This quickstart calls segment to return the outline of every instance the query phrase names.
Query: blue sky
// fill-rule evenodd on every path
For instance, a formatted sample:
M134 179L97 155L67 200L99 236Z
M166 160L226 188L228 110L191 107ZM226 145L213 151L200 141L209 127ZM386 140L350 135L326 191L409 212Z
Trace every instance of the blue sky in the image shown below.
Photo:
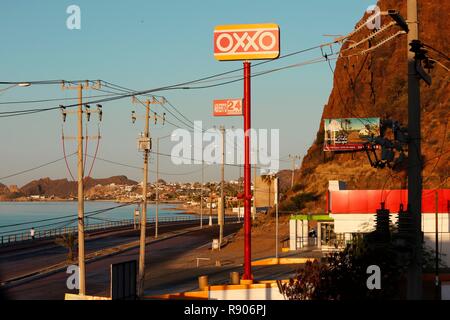
M242 62L218 62L213 58L212 38L214 26L223 24L275 22L280 25L282 54L303 49L331 40L323 34L345 34L351 31L366 9L373 1L352 0L338 1L268 1L264 0L232 1L136 1L28 1L3 1L0 5L0 37L2 45L0 52L0 81L22 81L56 79L101 79L135 89L146 89L185 81L238 68ZM256 78L252 82L252 125L257 128L280 128L280 156L285 159L289 153L303 155L314 139L318 128L323 106L327 101L332 86L332 75L327 65L323 63L288 70ZM62 157L61 136L61 118L58 110L29 116L0 119L1 154L0 177ZM101 126L103 138L99 150L99 157L140 166L143 158L136 150L136 138L143 126L142 120L132 125L130 118L130 110L144 111L138 106L133 106L129 98L104 104L104 120ZM242 127L242 118L214 118L211 114L211 101L217 98L242 97L242 82L226 86L196 91L167 91L163 93L180 111L192 120L202 120L205 127L223 124L227 127ZM75 97L75 91L62 91L59 86L32 86L25 88L16 87L0 94L0 102L37 99ZM5 184L21 184L40 177L63 178L69 176L62 161L53 165L22 175L0 181ZM141 179L139 170L120 167L98 161L92 176L101 178L122 173L136 180ZM263 70L320 57L320 49L270 63L253 70ZM66 29L67 8L71 3L81 7L81 30ZM165 158L161 158L161 172L183 174L195 170L200 166L174 166ZM27 105L1 104L0 111L53 106L60 104L47 102ZM170 181L200 180L198 172L190 175L160 176ZM151 127L153 137L167 135L174 129L170 125ZM205 173L207 180L219 179L220 172L216 166L209 166ZM65 125L66 134L75 134L73 115ZM237 168L226 168L227 178L238 178ZM68 154L77 148L73 142L67 141ZM170 145L161 143L161 152L170 153ZM96 122L90 122L90 134L96 134ZM281 168L289 168L289 162L281 162ZM153 155L150 169L156 167ZM92 154L96 144L89 144ZM76 162L70 161L73 171ZM84 94L99 94L93 91ZM168 115L168 120L177 122ZM150 181L155 178L151 172Z

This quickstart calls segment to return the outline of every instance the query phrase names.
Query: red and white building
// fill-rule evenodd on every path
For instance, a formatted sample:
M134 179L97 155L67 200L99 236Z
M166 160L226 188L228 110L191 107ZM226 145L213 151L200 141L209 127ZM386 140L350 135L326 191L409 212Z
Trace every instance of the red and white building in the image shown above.
M327 207L333 221L333 230L337 238L345 240L350 240L353 234L371 232L375 227L375 211L381 207L381 202L385 202L385 208L390 210L392 223L396 223L401 204L406 211L408 202L408 197L407 190L334 190L336 191L329 191ZM442 189L440 190L423 190L422 203L422 230L424 234L424 240L426 245L434 250L436 241L436 219L437 224L439 251L442 261L450 267L450 189Z

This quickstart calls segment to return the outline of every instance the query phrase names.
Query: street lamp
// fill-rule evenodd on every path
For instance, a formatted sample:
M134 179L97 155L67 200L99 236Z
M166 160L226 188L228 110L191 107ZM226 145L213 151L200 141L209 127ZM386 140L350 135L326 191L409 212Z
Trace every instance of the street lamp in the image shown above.
M158 231L159 203L159 152L159 143L160 139L162 139L175 136L173 133L172 135L168 135L160 137L157 137L157 143L156 162L156 169L157 173L156 182L156 199L155 218L155 238L158 238Z
M25 82L23 83L16 83L10 86L3 89L0 89L0 92L4 92L15 87L27 87L31 86L31 83Z

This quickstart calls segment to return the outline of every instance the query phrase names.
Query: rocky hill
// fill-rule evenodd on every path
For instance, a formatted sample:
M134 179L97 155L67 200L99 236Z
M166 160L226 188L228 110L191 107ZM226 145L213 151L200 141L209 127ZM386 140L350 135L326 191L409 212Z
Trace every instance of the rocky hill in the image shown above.
M20 188L20 192L25 196L35 195L52 196L63 198L76 197L77 193L77 181L70 181L66 179L61 179L53 180L49 178L43 178L41 179L32 181ZM114 176L109 178L97 179L91 178L89 177L85 179L85 190L87 191L91 188L97 185L108 185L113 183L117 185L136 185L137 182L129 179L125 176Z
M284 203L284 209L295 208L310 212L323 212L325 207L325 195L329 180L344 180L350 189L392 189L406 186L405 170L375 169L370 166L365 152L323 152L324 133L323 118L351 118L378 117L400 121L403 126L407 126L407 42L406 35L402 35L368 54L338 59L334 73L333 88L327 103L324 107L315 142L309 149L302 163L301 169L295 172L296 187L290 193L290 199ZM449 129L450 73L437 64L430 74L433 82L431 86L421 83L422 141L424 188L448 188L450 184L447 180L449 176L450 147L448 143L450 139ZM419 37L421 41L446 54L450 55L450 44L448 40L450 1L419 0ZM396 9L406 18L406 1L382 0L378 4L381 10ZM371 31L366 28L353 36L348 40L357 41L366 37ZM450 63L433 51L429 51L430 56L450 67ZM390 18L382 16L382 26L390 22ZM341 51L346 49L352 42L348 41L343 44ZM357 25L366 20L367 13Z
M7 194L11 191L9 189L6 185L0 183L0 194Z

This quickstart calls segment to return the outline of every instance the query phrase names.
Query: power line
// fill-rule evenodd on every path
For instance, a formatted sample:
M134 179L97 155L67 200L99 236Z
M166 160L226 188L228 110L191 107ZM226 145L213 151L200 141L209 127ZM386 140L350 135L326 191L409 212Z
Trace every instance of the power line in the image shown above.
M32 168L17 172L6 176L0 177L0 180L2 180L16 176L32 171L36 170L43 167L50 165L65 159L64 157L57 159L43 164ZM76 154L76 152L72 153L66 157L70 157Z
M140 91L135 91L131 93L120 95L118 97L108 98L87 102L90 103L99 103L106 102L133 96L136 95L143 95L154 92L167 90L180 89L179 87L215 78L243 70L242 67L237 69L215 74L197 79L157 88ZM7 112L0 112L0 118L25 115L53 110L60 108L59 107L54 107L38 109L19 110ZM325 45L331 45L329 44L323 44L300 50L282 56L276 60L272 60L264 61L254 64L254 66L258 66L309 51L317 49ZM61 80L43 80L39 81L27 81L27 83L34 84L56 84L69 83L86 82L101 81L99 80L73 80L69 81ZM4 84L13 85L22 83L24 82L0 81L0 84ZM76 104L64 106L67 108L74 107L78 105ZM224 85L234 82L241 81L239 80L233 80L235 81L219 84ZM120 88L126 90L125 86ZM104 82L111 85L109 82L103 81ZM117 85L113 85L119 88L121 87ZM330 43L337 43L337 41Z
M63 101L75 100L79 98L54 98L52 99L30 100L16 101L14 101L0 102L0 105L23 104L39 103L44 102ZM115 96L119 95L116 93L111 93L112 94L97 95L87 96L84 98L88 99L91 98L95 98L111 96Z
M423 45L428 48L434 51L439 54L443 57L448 61L450 61L450 57L446 55L446 54L439 50L427 44L422 42Z

